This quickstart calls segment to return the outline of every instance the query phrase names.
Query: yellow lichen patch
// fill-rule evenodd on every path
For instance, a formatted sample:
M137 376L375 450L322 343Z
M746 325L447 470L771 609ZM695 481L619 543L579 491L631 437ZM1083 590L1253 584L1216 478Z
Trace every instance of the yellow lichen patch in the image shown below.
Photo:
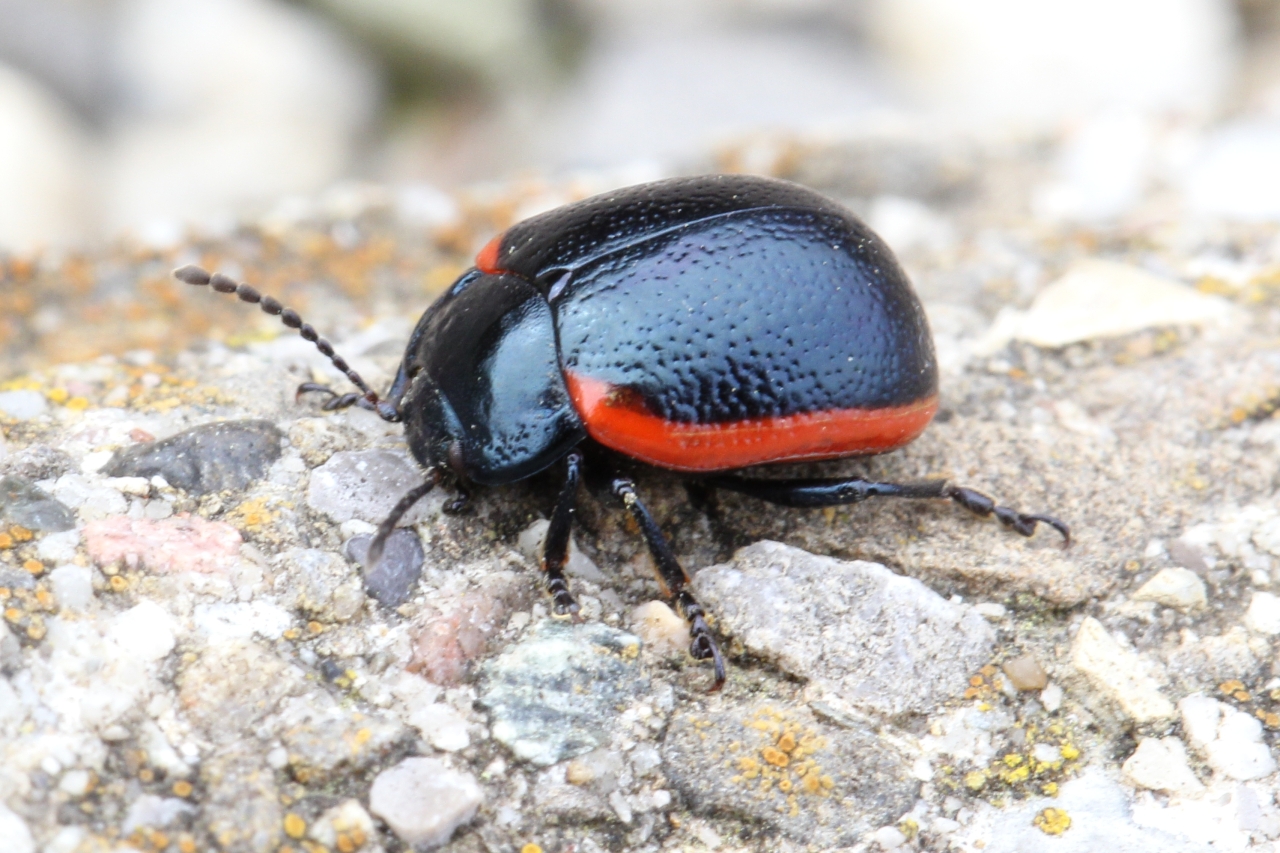
M1057 836L1062 834L1071 826L1071 819L1065 810L1051 807L1043 810L1036 815L1033 821L1033 825L1040 829L1044 833Z
M535 843L531 842L522 846L520 853L543 853L543 848Z
M976 791L981 790L986 784L989 775L984 771L972 771L964 775L963 784L971 790Z
M0 550L4 550L12 548L15 544L14 540L10 534L2 532L0 532Z
M14 525L9 528L8 532L14 541L19 543L31 541L34 535L31 530L18 525Z
M254 531L268 524L276 519L276 514L267 508L267 498L254 498L243 502L230 511L228 515L233 524L248 531Z
M181 798L187 798L191 796L194 790L193 786L189 781L183 780L179 780L173 784L171 790L174 795Z
M765 705L750 718L743 720L743 727L754 733L755 743L750 739L732 742L731 751L747 752L728 763L739 771L730 779L734 784L751 784L760 796L774 796L779 813L798 815L804 797L827 797L835 787L834 778L824 774L815 757L826 745L826 741L815 730L804 727L794 714Z
M304 819L296 813L290 812L284 817L283 826L285 832L290 838L297 839L301 839L304 835L306 831L306 823Z

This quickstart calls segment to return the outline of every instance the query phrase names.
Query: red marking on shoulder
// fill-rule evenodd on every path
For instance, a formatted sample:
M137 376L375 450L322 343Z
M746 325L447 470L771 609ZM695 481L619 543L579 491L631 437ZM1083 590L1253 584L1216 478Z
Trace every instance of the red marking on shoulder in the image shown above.
M648 412L634 393L600 380L566 371L566 382L575 407L591 437L606 446L647 463L676 471L705 472L727 470L775 462L816 460L881 453L903 446L919 436L939 408L937 394L903 406L874 409L846 409L709 424L693 424L670 421Z
M504 234L499 234L493 238L480 250L475 259L477 268L487 274L499 274L506 271L498 267L498 259Z

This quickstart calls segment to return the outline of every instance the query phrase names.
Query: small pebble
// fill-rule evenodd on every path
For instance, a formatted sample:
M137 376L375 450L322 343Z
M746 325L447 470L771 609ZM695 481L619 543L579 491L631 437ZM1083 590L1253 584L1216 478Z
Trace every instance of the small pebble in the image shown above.
M4 839L5 853L35 853L36 848L34 840L25 822L0 802L0 839Z
M1280 634L1280 597L1267 592L1255 591L1245 615L1244 624L1250 631L1269 636Z
M483 800L483 794L472 774L451 769L444 761L432 758L412 757L377 775L369 791L369 810L385 821L398 838L408 845L425 848L438 846L448 841L458 827L472 819Z
M1006 662L1001 666L1004 672L1014 687L1021 691L1032 691L1044 689L1048 682L1047 674L1033 655L1024 655Z
M94 780L94 776L90 771L82 769L73 769L66 772L59 781L58 789L72 797L80 797L89 792Z
M1193 793L1203 790L1203 786L1191 770L1188 763L1185 748L1177 737L1161 738L1143 738L1134 752L1122 765L1122 779L1135 787L1175 793Z
M631 614L631 627L646 646L659 655L679 654L688 651L691 636L687 620L679 616L666 603L659 601L650 601L636 607Z
M312 471L307 492L307 503L312 509L325 514L335 522L342 523L354 518L376 525L383 521L400 498L423 481L421 469L403 455L384 450L368 450L359 452L343 451L334 453L328 461ZM401 520L401 526L409 526L430 517L432 502L430 495L416 504Z
M618 708L648 688L648 682L636 661L640 643L636 636L596 623L575 624L545 620L484 667L484 686L478 701L490 710L492 736L507 747L519 758L542 767L575 757L608 743L617 724Z
M880 849L886 851L895 850L903 845L907 842L907 838L898 828L890 826L886 826L878 829L871 834L872 841L879 846Z
M283 433L269 421L249 420L220 422L194 427L163 440L138 444L118 451L101 472L110 478L149 478L161 475L170 485L196 495L203 495L227 490L240 491L264 475L271 464L280 458Z
M398 528L387 538L381 558L376 566L370 568L366 565L363 577L366 590L384 608L396 608L410 599L420 578L425 557L424 549L416 532L407 528ZM363 566L372 540L371 535L357 535L346 543L346 555Z
M87 567L72 565L62 565L51 571L48 578L58 602L62 607L72 610L84 610L93 602L92 571Z
M412 710L406 719L408 723L419 730L423 737L436 748L446 752L456 752L466 748L471 744L466 722L450 705L442 703L432 703Z
M973 609L980 615L989 621L996 622L1004 619L1007 614L1007 610L1003 605L993 602L982 602L974 605Z
M32 483L19 477L7 476L0 480L0 520L32 530L59 532L73 530L76 519L70 509Z
M12 419L20 421L25 421L33 419L45 413L47 405L44 395L36 391L30 390L16 390L0 392L0 414Z
M1119 705L1120 709L1136 723L1146 723L1169 719L1174 716L1174 706L1161 692L1158 685L1144 669L1142 662L1137 654L1121 646L1095 618L1087 617L1083 622L1072 644L1072 664L1089 679L1094 686Z
M1164 568L1139 588L1132 596L1134 601L1152 601L1158 604L1176 609L1184 613L1207 604L1207 595L1204 581L1196 574L1188 569L1179 567Z
M1055 713L1061 706L1063 698L1063 690L1057 683L1050 683L1041 691L1040 698L1041 703L1049 713Z
M1263 725L1254 717L1201 694L1194 694L1181 700L1178 705L1184 732L1191 746L1202 754L1211 767L1232 779L1247 781L1268 776L1276 770L1276 761L1263 739Z

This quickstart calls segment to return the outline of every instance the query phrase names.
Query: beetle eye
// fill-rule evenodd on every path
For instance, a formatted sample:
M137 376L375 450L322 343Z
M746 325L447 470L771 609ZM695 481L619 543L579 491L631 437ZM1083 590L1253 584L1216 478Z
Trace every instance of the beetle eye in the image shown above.
M447 452L447 460L450 467L453 471L460 475L465 474L462 444L460 440L454 439L449 445Z

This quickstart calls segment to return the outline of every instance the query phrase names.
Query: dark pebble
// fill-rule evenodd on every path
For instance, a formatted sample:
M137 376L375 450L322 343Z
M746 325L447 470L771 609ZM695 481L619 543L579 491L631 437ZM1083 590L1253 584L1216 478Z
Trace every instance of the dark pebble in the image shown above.
M18 525L31 530L56 532L70 530L75 526L74 514L69 508L27 480L13 475L0 479L0 517L10 524Z
M160 441L149 442L120 450L102 470L105 475L115 477L151 477L159 474L171 485L194 495L201 495L228 490L241 490L264 475L270 465L280 457L282 433L273 423L259 420L212 423L195 427Z
M354 536L346 545L346 553L349 558L365 566L364 583L369 594L383 607L394 608L406 602L410 597L421 574L425 556L424 549L418 536L412 529L398 528L387 539L381 560L371 571L364 562L372 539L371 535Z

